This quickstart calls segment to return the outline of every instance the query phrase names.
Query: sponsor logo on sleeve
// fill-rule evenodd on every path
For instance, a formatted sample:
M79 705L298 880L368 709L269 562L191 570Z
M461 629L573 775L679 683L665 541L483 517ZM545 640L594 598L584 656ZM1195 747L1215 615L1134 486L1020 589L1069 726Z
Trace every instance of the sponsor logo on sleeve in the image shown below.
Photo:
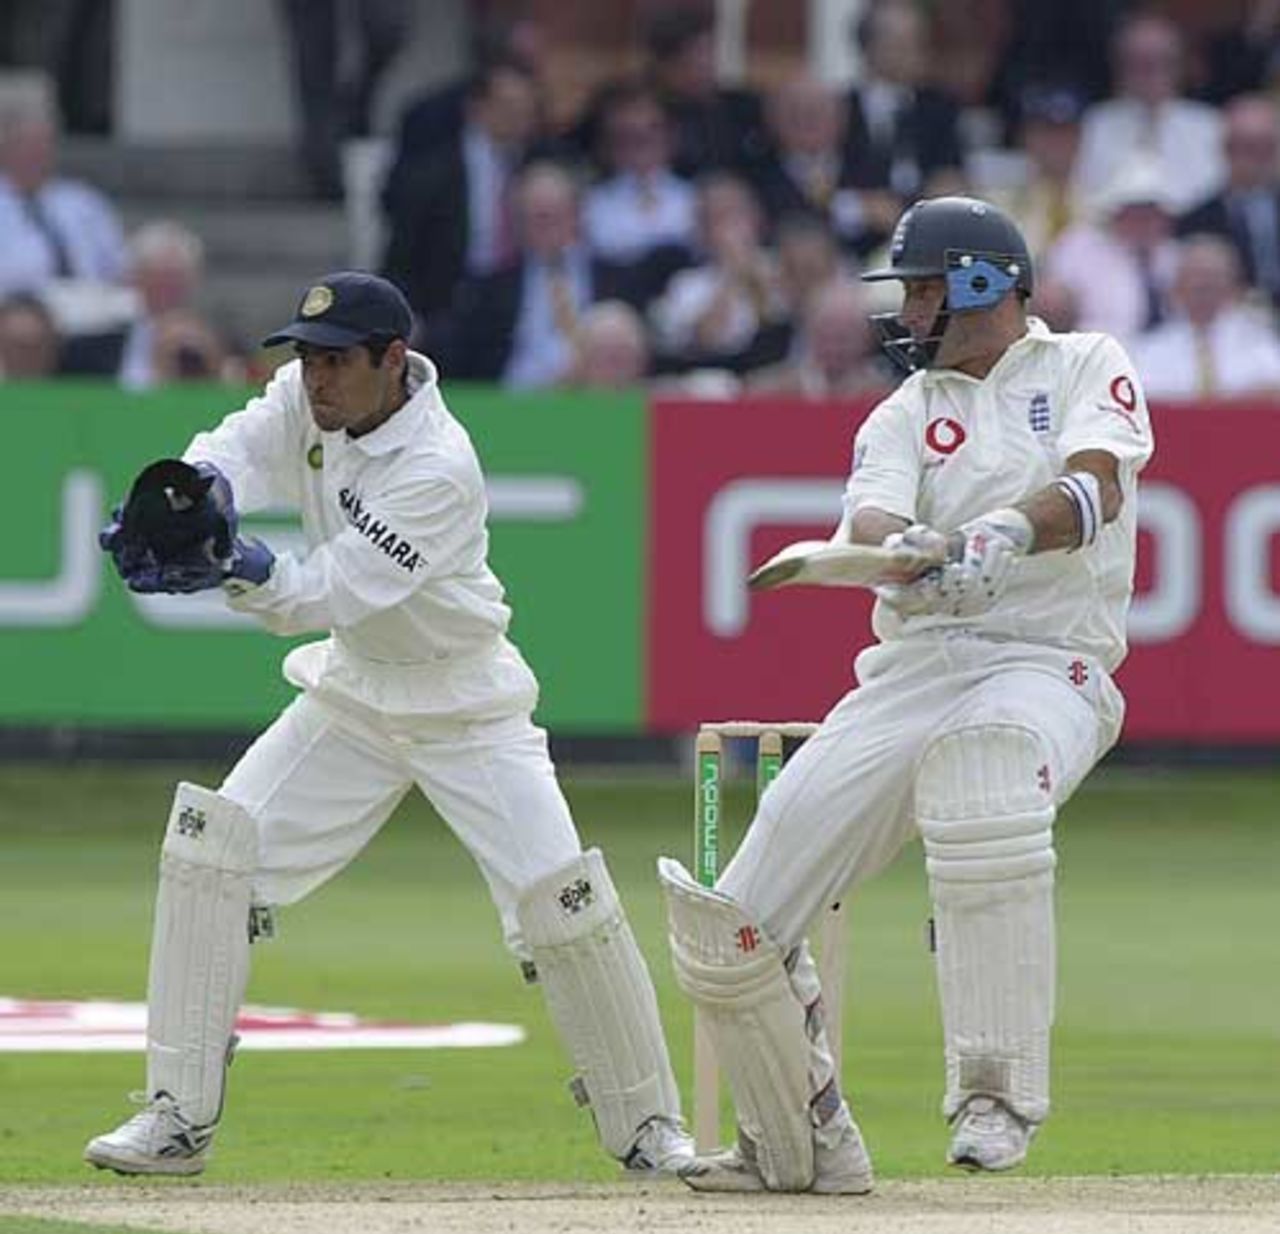
M409 541L364 507L359 495L349 488L342 488L339 493L339 503L352 526L396 564L411 572L424 563L424 559Z

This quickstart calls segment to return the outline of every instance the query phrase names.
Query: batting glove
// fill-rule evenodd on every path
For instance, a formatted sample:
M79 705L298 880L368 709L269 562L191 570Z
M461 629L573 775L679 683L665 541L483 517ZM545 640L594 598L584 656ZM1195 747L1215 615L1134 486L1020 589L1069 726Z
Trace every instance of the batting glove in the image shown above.
M942 571L941 567L929 570L909 583L882 584L873 588L877 596L904 617L938 612L943 601L938 589ZM913 524L901 532L892 533L882 542L885 548L892 549L903 547L917 549L932 556L946 556L947 540L943 534L924 524Z
M959 529L960 545L954 559L942 568L936 586L940 606L932 610L956 617L976 616L992 608L1005 590L1015 562L1031 550L1034 539L1034 528L1022 512L1010 507L997 510L962 525Z

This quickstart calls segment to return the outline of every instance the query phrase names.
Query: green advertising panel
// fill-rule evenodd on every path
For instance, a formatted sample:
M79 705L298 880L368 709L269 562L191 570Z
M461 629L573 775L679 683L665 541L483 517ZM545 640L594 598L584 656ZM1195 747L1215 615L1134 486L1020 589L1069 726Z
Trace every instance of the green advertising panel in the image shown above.
M135 597L122 587L96 543L96 532L138 468L151 459L180 453L194 433L240 405L245 392L224 387L185 387L149 394L130 394L91 383L0 387L0 414L7 426L6 506L12 519L0 547L0 723L11 725L165 726L190 728L255 727L270 719L292 693L278 671L288 644L227 610L217 592L198 597ZM590 395L512 396L490 390L450 387L449 404L472 432L490 484L493 564L505 583L516 613L512 632L542 680L541 722L567 732L628 732L640 728L644 459L644 409L642 398ZM283 514L246 520L245 527L280 550L298 542L298 524Z

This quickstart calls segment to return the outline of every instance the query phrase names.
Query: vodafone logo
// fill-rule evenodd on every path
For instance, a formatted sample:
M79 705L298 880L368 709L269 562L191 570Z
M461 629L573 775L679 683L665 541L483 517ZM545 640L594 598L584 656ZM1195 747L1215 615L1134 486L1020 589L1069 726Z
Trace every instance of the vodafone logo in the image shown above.
M965 442L967 435L963 425L951 418L943 417L929 422L925 431L925 440L930 449L942 455L951 455Z
M526 1037L519 1025L489 1023L418 1024L365 1020L346 1012L309 1012L278 1008L244 1007L235 1024L241 1049L268 1050L485 1048L515 1045ZM40 1001L0 997L0 1053L142 1052L146 1045L147 1006L139 1003Z
M1131 379L1127 376L1122 374L1112 379L1109 386L1109 392L1112 399L1127 412L1133 412L1136 408L1137 401L1136 392Z

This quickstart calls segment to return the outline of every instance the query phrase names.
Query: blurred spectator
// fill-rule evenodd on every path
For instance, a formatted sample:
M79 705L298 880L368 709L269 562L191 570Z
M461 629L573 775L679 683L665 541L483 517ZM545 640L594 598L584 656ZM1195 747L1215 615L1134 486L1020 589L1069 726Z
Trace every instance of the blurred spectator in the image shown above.
M956 102L925 82L929 60L928 31L921 8L911 0L871 0L856 26L856 38L863 62L863 74L848 96L848 140L854 162L857 183L890 189L907 201L921 194L933 175L943 169L959 171L963 163Z
M40 379L52 376L57 372L59 353L59 335L52 316L39 299L27 293L17 293L0 302L0 378L6 381Z
M1036 276L1034 289L1027 306L1028 313L1041 319L1056 333L1070 333L1079 328L1079 308L1076 295L1070 286L1050 278Z
M762 147L760 104L753 92L719 86L716 79L713 16L685 8L659 12L651 18L645 33L649 80L671 118L674 132L673 161L676 172L692 178L710 169L742 166L757 157Z
M871 327L866 299L860 286L847 279L835 279L815 291L802 318L793 359L758 371L748 379L747 387L750 392L800 395L813 398L826 398L857 394L889 385L878 361L879 348Z
M1025 176L1012 189L990 192L991 199L1017 219L1034 259L1039 259L1068 227L1084 218L1084 210L1073 179L1080 141L1081 121L1085 106L1084 98L1072 89L1046 86L1028 89L1021 102L1021 146L1028 164Z
M393 193L402 171L416 163L419 157L451 142L466 119L467 100L475 79L490 65L509 63L517 65L533 78L541 96L547 70L547 42L542 25L531 14L519 12L509 16L498 15L474 24L469 57L470 71L465 77L419 95L409 101L401 116L396 144L396 161L388 181L389 191Z
M481 68L471 85L465 121L450 143L401 164L398 179L389 180L384 200L390 234L382 272L403 289L417 313L426 320L448 306L460 277L490 274L514 261L516 240L511 202L515 179L538 121L537 85L527 71L513 62L501 62Z
M318 197L340 200L342 193L339 150L343 139L370 134L370 111L375 89L404 43L411 10L410 0L277 0L290 47L296 99L296 111L302 131L302 155ZM355 59L359 67L353 78L344 78L343 70Z
M1021 104L1028 90L1050 82L1070 85L1088 102L1105 96L1110 84L1108 50L1117 23L1130 0L1002 0L1008 34L997 54L992 81L986 101L1000 109L1006 133L1012 136L1021 127ZM976 37L989 44L999 39L989 23L974 22L974 14L956 13L956 24L967 20Z
M119 373L120 384L129 389L145 389L178 376L192 376L204 369L210 377L221 375L227 363L227 350L216 329L204 321L195 307L204 272L204 246L197 234L173 221L153 221L142 226L130 237L130 280L139 298L138 314L124 341Z
M186 308L174 308L158 315L152 323L153 336L151 354L153 384L163 385L187 381L243 380L244 371L229 355L222 337L202 316Z
M1184 49L1181 35L1175 23L1156 13L1136 15L1119 28L1112 44L1116 87L1113 98L1093 105L1086 111L1077 174L1081 190L1087 198L1105 189L1134 157L1153 158L1166 183L1171 206L1177 212L1185 211L1214 194L1222 185L1225 173L1221 152L1220 119L1215 109L1181 96L1184 71Z
M123 233L115 211L103 193L80 181L56 175L59 134L54 107L37 96L17 96L0 106L0 296L16 290L37 291L56 280L115 284L123 275L126 254Z
M1224 236L1235 245L1242 259L1248 283L1263 289L1275 305L1280 305L1280 124L1274 104L1263 95L1246 95L1233 100L1225 109L1223 137L1228 173L1225 190L1181 218L1177 227L1181 234L1208 233Z
M466 279L459 287L454 308L433 339L428 337L429 350L440 358L443 369L459 379L500 380L512 388L545 388L563 382L573 362L575 334L585 307L598 300L619 299L639 306L647 290L642 269L622 267L591 256L581 238L579 190L570 172L554 163L531 164L519 177L515 199L521 258L517 264L490 275Z
M602 146L610 177L587 192L584 207L584 224L588 242L595 253L617 262L633 262L664 245L692 246L696 228L696 195L692 184L672 172L670 160L671 142L668 120L656 96L644 86L630 85L617 88L602 108Z
M838 245L831 231L823 222L808 215L796 215L782 220L777 230L776 247L781 291L793 315L798 318L814 293L841 273L842 263Z
M573 365L565 377L565 384L575 388L624 390L643 385L649 363L649 346L643 318L633 307L620 301L608 300L593 304L584 311L575 336Z
M1164 174L1156 165L1139 159L1130 165L1099 201L1100 220L1069 228L1049 250L1043 264L1043 276L1065 285L1075 295L1080 329L1109 332L1125 343L1163 321L1177 260L1177 245L1173 238L1172 205Z
M1238 95L1262 89L1278 70L1277 57L1280 53L1280 0L1249 0L1243 20L1237 15L1223 10L1219 30L1207 42L1205 53L1206 82L1202 94L1205 100L1219 105Z
M767 119L773 146L760 161L755 177L757 190L768 218L775 223L786 215L808 211L829 222L844 247L863 255L889 236L902 208L896 195L870 183L867 169L860 167L861 154L847 143L847 107L836 91L808 74L799 74L788 79L770 98Z
M737 370L764 362L753 347L770 324L785 319L786 309L776 260L765 247L761 211L748 185L728 172L711 173L699 185L699 224L704 263L676 273L651 311L657 346L664 359L679 367L724 367Z
M1133 343L1131 353L1149 397L1204 398L1280 392L1280 344L1269 316L1243 304L1240 260L1234 248L1219 236L1191 237L1181 245L1177 272L1171 295L1172 314L1168 320Z

